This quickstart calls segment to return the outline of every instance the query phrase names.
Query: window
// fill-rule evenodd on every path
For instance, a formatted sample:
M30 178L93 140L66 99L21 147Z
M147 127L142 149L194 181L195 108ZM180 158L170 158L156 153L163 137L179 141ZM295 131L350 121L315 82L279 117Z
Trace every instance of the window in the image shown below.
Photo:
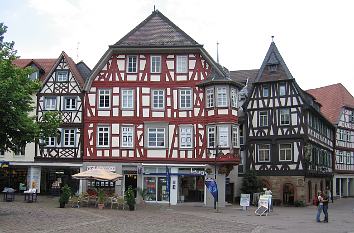
M97 138L97 146L100 147L105 147L109 146L109 138L110 134L109 127L107 126L99 126L97 130L98 135Z
M229 127L227 126L218 126L218 130L219 138L218 136L219 141L218 145L221 147L228 147L229 145Z
M212 127L208 127L207 130L208 136L207 134L208 145L207 143L208 147L209 148L215 148L215 137L216 139L215 135L216 131L215 133L215 128L214 126Z
M44 109L47 110L56 110L56 97L45 97L44 100Z
M351 142L351 136L350 131L347 131L346 138L347 142Z
M269 97L269 86L267 85L263 85L262 88L262 96L265 97Z
M236 126L232 126L232 143L233 147L238 147L238 127Z
M75 146L75 130L73 129L64 129L63 132L64 142L64 146Z
M347 152L346 160L346 164L349 165L351 164L351 156L350 152Z
M290 123L290 110L288 109L281 109L279 110L280 118L280 125L289 125Z
M192 93L193 93L191 89L182 89L180 90L179 91L179 107L182 109L191 109L192 107L192 101L193 97Z
M5 154L5 150L1 149L0 150L0 157L3 157Z
M129 73L136 73L137 71L137 56L133 55L135 56L128 56L128 62L127 66L128 64L127 71Z
M231 88L231 106L235 108L237 108L237 92L235 88Z
M292 161L292 144L280 144L279 147L279 161Z
M349 122L354 123L354 112L353 110L349 116Z
M187 73L188 69L187 68L187 64L188 60L187 56L183 55L184 56L177 56L176 61L177 65L176 66L176 72L179 73Z
M56 72L57 77L57 81L60 82L64 82L68 81L68 71L62 70Z
M122 126L121 131L122 135L121 136L122 140L121 143L122 147L133 147L133 143L134 127L132 126Z
M25 155L25 151L26 145L16 145L15 147L14 154L17 156L23 156Z
M76 110L76 97L65 97L64 100L64 110Z
M261 144L263 145L258 145L258 161L261 162L269 162L270 160L270 145L268 144Z
M37 69L36 71L31 74L28 75L28 78L33 81L38 79L38 73L39 73Z
M277 70L277 65L275 64L271 65L269 65L268 68L269 71L272 72L276 72Z
M268 112L266 111L260 111L259 114L259 126L262 127L268 126Z
M339 140L343 141L344 135L343 131L341 128L339 131Z
M227 88L225 87L217 87L217 107L227 107Z
M338 163L342 164L343 162L343 152L338 152L338 157L337 155L338 159L337 157L337 163Z
M189 126L184 126L180 127L180 135L179 133L180 139L180 148L192 148L193 146L193 127Z
M49 147L56 146L56 138L54 137L48 137L48 139L47 137L45 141L46 145L47 146Z
M160 73L161 71L161 56L151 56L151 73Z
M279 86L279 96L285 96L286 94L286 87L285 83L280 83Z
M165 147L165 128L148 128L148 146L150 147L154 147L161 148Z
M165 99L164 90L153 90L152 93L153 109L164 109L165 105Z
M122 109L132 109L135 107L133 106L134 100L134 91L131 89L122 89Z
M206 107L209 108L214 107L214 88L210 88L206 89Z
M100 91L99 89L99 108L110 108L110 90L105 89L101 89Z

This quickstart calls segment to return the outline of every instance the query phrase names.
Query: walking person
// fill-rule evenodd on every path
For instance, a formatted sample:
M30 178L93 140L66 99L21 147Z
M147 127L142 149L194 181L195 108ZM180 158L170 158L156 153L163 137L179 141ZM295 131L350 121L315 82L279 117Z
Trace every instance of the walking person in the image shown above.
M319 190L317 198L318 204L316 219L317 222L321 222L320 219L321 212L323 211L323 198L321 194L323 193L320 191Z
M328 223L328 210L329 196L325 195L323 195L323 202L322 200L323 204L323 212L325 216L324 221L326 223Z

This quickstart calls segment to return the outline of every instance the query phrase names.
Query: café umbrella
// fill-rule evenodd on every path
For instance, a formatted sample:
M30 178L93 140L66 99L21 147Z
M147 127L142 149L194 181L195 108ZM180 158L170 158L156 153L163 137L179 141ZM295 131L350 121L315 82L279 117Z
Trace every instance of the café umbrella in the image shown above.
M102 169L91 169L93 170L89 170L72 175L73 179L90 180L111 181L116 181L123 176L120 174L114 173L110 171Z

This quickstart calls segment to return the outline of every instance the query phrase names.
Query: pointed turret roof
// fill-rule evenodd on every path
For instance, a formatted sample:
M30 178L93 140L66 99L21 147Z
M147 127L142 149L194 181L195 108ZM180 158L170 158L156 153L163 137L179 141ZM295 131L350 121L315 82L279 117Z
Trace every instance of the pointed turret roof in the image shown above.
M274 42L272 42L264 59L255 81L256 82L263 82L276 80L289 79L293 79L293 78L278 49ZM281 66L281 67L285 73L285 75L269 76L263 76L264 71L266 67L272 65L277 65Z
M191 46L201 46L199 44L183 31L160 12L156 10L137 26L111 47L155 47L184 46L182 47Z

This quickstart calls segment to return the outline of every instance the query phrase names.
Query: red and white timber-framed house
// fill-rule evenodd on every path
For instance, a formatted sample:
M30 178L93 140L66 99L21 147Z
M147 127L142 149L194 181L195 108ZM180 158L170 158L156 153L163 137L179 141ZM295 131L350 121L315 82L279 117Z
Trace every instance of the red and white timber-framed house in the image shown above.
M88 182L83 189L101 185L114 186L116 192L121 193L130 186L146 188L149 194L148 201L157 202L168 202L167 169L171 175L171 203L175 204L180 201L198 201L212 206L212 198L204 189L205 169L214 164L218 146L217 166L220 172L227 173L228 169L239 162L239 148L237 106L237 95L240 85L230 79L226 70L216 63L204 48L158 11L154 11L151 15L115 44L110 46L95 67L85 87L84 136L84 169L101 167L124 174L123 182L118 182L114 185L97 182ZM221 206L224 202L225 174L218 175L219 199Z
M41 183L45 185L40 188L42 192L54 194L59 194L59 189L62 182L71 186L73 191L77 191L79 187L79 182L71 179L71 175L77 173L82 165L83 141L83 94L82 92L85 80L89 76L91 71L84 62L75 63L65 52L62 52L46 77L41 88L37 94L37 121L41 121L44 113L51 111L59 111L63 122L58 130L60 136L47 138L45 142L41 142L36 146L35 163L38 166L42 179Z

